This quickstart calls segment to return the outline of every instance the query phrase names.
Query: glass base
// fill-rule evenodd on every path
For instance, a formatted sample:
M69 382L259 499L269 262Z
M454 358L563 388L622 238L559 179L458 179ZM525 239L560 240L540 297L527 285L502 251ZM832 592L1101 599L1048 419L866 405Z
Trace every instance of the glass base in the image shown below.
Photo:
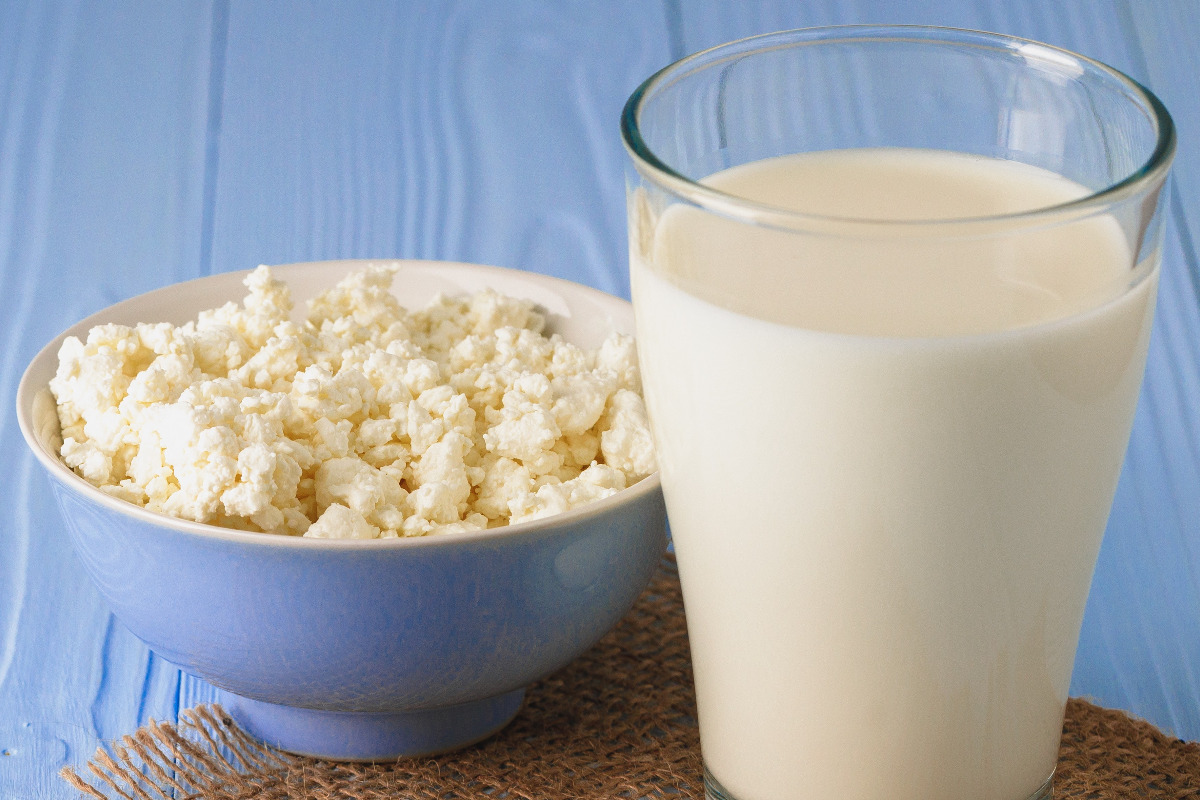
M705 765L704 772L704 778L705 800L739 800L720 784ZM1019 798L1014 800L1050 800L1053 793L1053 772L1038 789L1027 798Z
M719 783L705 765L703 778L705 793L705 800L735 800L731 794Z

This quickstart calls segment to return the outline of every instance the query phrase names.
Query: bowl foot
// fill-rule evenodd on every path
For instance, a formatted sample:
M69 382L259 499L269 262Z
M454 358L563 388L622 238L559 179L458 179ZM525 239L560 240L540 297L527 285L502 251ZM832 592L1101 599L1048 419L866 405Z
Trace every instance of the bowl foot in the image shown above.
M272 704L221 691L220 702L236 722L251 735L279 749L298 754L333 760L360 761L382 761L405 757L429 755L461 748L477 742L498 731L514 718L526 693L523 688L502 695L447 707L400 712L351 712L318 710Z

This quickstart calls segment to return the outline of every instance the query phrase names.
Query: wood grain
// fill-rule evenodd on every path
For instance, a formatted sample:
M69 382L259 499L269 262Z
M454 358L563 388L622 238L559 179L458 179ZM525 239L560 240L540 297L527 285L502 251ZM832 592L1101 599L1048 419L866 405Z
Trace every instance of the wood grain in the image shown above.
M0 327L3 343L0 394L5 409L11 409L20 372L35 352L57 332L88 313L130 295L195 274L200 249L211 8L198 4L105 6L38 2L0 3ZM178 673L151 658L143 645L114 623L72 553L46 482L26 450L10 411L0 417L0 450L11 508L0 523L0 753L0 797L17 800L68 796L56 774L60 764L78 762L98 743L150 718L175 713Z
M1022 35L1079 50L1124 70L1162 96L1178 122L1180 143L1164 257L1161 296L1143 398L1089 603L1072 690L1139 715L1188 739L1200 739L1200 413L1200 100L1193 85L1200 70L1200 6L1187 0L770 0L735 4L713 0L571 4L548 2L287 3L264 0L158 3L6 0L0 6L0 401L10 410L21 371L43 342L91 311L148 289L194 276L270 263L338 257L408 257L477 261L559 275L627 296L623 153L616 121L627 96L643 78L683 54L738 37L788 27L852 23L921 23L980 28ZM73 555L47 485L8 412L0 417L0 456L10 506L0 518L0 797L21 800L74 796L55 774L62 764L82 764L97 743L214 697L211 688L157 658L112 619Z

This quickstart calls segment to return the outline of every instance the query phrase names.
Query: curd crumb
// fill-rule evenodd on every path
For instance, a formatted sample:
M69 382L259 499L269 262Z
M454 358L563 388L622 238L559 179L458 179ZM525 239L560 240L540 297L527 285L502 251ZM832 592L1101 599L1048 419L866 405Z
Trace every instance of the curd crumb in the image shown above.
M632 336L612 333L595 352L582 349L556 335L544 336L545 319L532 302L485 290L466 297L436 296L423 310L407 311L390 291L394 269L373 266L353 273L308 303L306 321L294 322L291 290L264 265L246 277L247 297L204 312L180 327L165 323L96 326L85 338L67 337L50 388L56 400L62 435L60 458L83 478L114 497L169 515L237 529L306 537L371 539L475 531L548 516L612 495L656 470Z

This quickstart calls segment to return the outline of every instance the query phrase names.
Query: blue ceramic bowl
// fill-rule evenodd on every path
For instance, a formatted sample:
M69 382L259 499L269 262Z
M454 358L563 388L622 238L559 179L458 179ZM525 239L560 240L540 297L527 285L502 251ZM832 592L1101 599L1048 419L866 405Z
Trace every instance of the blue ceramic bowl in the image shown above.
M221 689L225 708L252 734L285 750L335 759L376 760L446 751L473 743L502 728L519 711L526 685L559 669L590 647L626 613L648 582L665 547L665 516L657 474L610 497L560 515L491 531L391 540L319 540L235 531L163 516L109 497L73 473L57 457L58 418L48 388L62 339L104 322L185 321L197 312L243 296L242 273L228 273L159 289L111 307L79 323L45 347L28 367L17 393L18 420L28 444L47 471L76 551L117 618L160 656ZM595 347L611 329L633 333L632 308L624 301L566 281L497 268L435 262L399 262L396 294L407 307L421 305L436 292L461 293L486 287L535 300L547 311L548 328L580 346ZM367 262L339 261L276 267L300 302Z

